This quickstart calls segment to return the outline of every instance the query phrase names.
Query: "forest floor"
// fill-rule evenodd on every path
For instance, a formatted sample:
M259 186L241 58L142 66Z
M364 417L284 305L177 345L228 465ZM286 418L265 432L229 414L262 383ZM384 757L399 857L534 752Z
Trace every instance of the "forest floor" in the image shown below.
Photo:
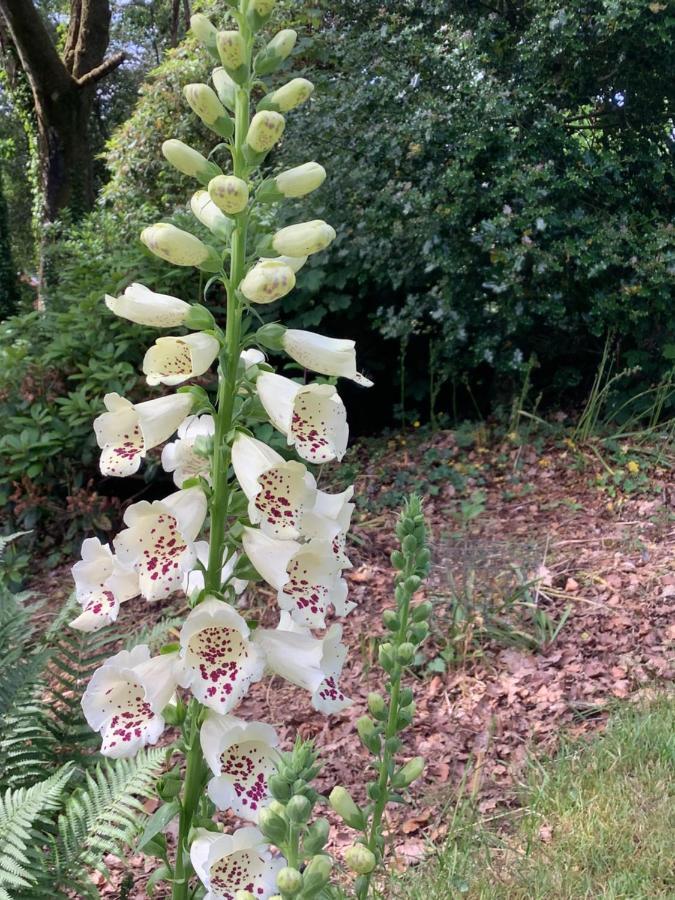
M519 444L515 435L489 440L480 429L378 438L356 444L336 474L355 482L357 502L350 555L354 566L346 574L357 607L344 622L344 637L350 649L340 687L355 701L349 709L328 719L313 711L305 694L277 680L256 685L236 713L274 723L286 746L298 735L315 739L325 763L318 786L326 794L335 783L345 784L359 800L368 756L357 739L354 721L364 713L368 691L382 689L382 675L376 664L376 638L382 633L381 612L393 606L391 555L396 508L411 490L425 497L433 557L433 574L421 594L435 604L431 636L409 674L418 707L413 725L405 734L406 756L423 755L428 761L423 778L412 787L411 804L394 809L389 818L392 868L400 871L423 860L431 845L443 842L459 789L473 800L480 814L490 816L518 805L519 780L529 757L554 753L562 735L575 737L601 728L615 701L645 697L672 675L668 657L675 635L675 494L670 481L670 465L648 448L641 450L618 444L580 448L563 435ZM112 881L94 875L102 897L118 897L123 874L134 876L129 900L145 898L144 880L157 863L139 854L119 863L111 858ZM117 625L123 630L158 618L167 611L134 600L124 606ZM265 625L277 624L273 591L256 587L246 601ZM332 844L336 851L353 840L347 828L334 820ZM344 484L322 482L321 487L338 490ZM60 578L56 597L66 589Z

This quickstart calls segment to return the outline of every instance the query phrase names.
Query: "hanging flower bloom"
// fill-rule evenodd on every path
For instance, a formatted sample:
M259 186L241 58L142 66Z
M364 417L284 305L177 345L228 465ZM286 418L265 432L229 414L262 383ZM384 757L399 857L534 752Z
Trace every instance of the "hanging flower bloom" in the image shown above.
M306 512L303 518L303 535L310 540L330 541L334 555L340 564L341 568L351 568L351 563L346 554L346 536L355 506L351 501L355 489L351 486L339 494L331 494L321 491L317 491L314 507Z
M196 557L194 543L205 520L207 509L206 497L199 488L177 491L161 501L142 501L128 507L124 515L124 522L127 526L115 539L113 543L119 559L124 566L134 568L138 574L141 594L149 601L163 599L181 587L183 575L193 568Z
M287 354L302 366L315 372L328 376L340 376L348 378L365 387L370 387L373 383L356 371L355 341L331 338L304 330L286 329L281 338L282 347Z
M240 433L235 438L232 448L232 464L238 481L249 501L249 518L253 524L258 524L266 534L283 539L295 539L300 537L304 513L313 508L316 498L316 481L303 464L293 461L286 462L278 453L260 441Z
M258 722L246 722L237 718L209 713L200 730L200 740L205 759L214 775L208 784L208 795L220 810L232 809L236 815L248 821L257 822L258 811L271 800L267 779L276 772L278 737L272 726Z
M316 464L342 459L346 451L348 436L346 409L334 386L314 384L304 386L282 376L266 372L260 374L256 381L256 388L260 400L275 428L285 435L289 446L294 446L299 456L303 459Z
M188 597L192 597L196 593L204 589L205 585L204 572L208 564L209 550L209 545L207 541L197 541L193 544L197 559L203 568L198 567L185 574L183 581L183 590ZM221 587L232 586L236 595L240 595L246 588L249 582L232 576L239 557L239 553L234 553L225 560L221 573Z
M127 476L137 472L148 450L167 440L176 430L188 414L193 402L191 395L181 394L171 395L135 404L115 393L111 393L104 396L104 404L107 410L93 421L98 445L102 450L100 464L101 472L108 476Z
M351 702L338 688L337 683L346 655L346 648L341 642L342 628L334 624L322 639L313 638L310 631L295 624L288 612L282 612L277 629L257 629L253 639L264 655L267 669L295 685L312 693L312 704L315 709L326 714L335 713L348 706Z
M295 287L296 278L292 268L276 260L261 261L251 268L240 284L240 289L242 293L249 301L262 304L274 302L287 294Z
M209 196L215 205L226 214L235 215L245 210L248 203L249 195L248 186L244 180L234 175L219 175L210 181L208 187Z
M203 189L194 193L190 202L191 209L195 217L207 228L215 235L223 240L228 240L232 230L232 222L221 211L211 199L208 192Z
M119 297L105 296L106 306L116 315L138 324L153 327L176 327L182 325L191 307L188 303L172 296L156 293L139 283L132 283L125 290L123 295Z
M281 609L289 611L294 621L309 628L324 628L326 611L329 604L333 605L337 615L344 616L355 606L346 602L347 594L347 584L340 576L341 566L328 542L314 541L304 544L291 540L280 541L266 535L257 529L245 528L243 534L243 545L246 555L257 571L278 592L277 600Z
M103 739L101 754L116 758L134 756L144 745L156 743L166 726L161 713L170 701L176 689L179 662L177 653L166 654L151 658L148 645L138 645L130 651L120 651L95 671L82 698L82 707L86 720L93 730L100 731Z
M162 143L162 152L167 161L179 171L184 174L197 179L203 183L220 174L221 170L217 165L209 161L199 152L178 139L170 139Z
M336 236L335 230L323 220L315 220L288 226L277 231L273 238L272 243L275 250L280 254L298 257L319 252L327 248Z
M162 259L178 266L193 266L202 268L209 271L217 271L220 267L220 259L216 251L206 245L195 236L168 223L158 223L144 229L141 234L141 240L150 251Z
M180 641L184 673L181 686L187 687L198 700L221 715L230 712L244 697L252 683L260 680L263 674L264 662L258 649L249 640L250 631L244 619L228 604L215 598L207 598L190 612L181 630Z
M281 112L287 112L306 102L315 90L312 82L304 78L296 77L286 84L267 95L263 99L258 105L258 109L270 109Z
M143 371L147 378L148 384L153 385L161 383L171 386L181 383L191 378L204 374L210 367L218 355L221 346L217 339L203 332L197 332L178 337L169 336L158 338L153 346L146 352L143 362Z
M204 900L233 900L238 891L248 892L258 900L266 900L276 893L276 878L278 871L287 864L282 857L272 857L260 831L253 826L236 830L233 834L221 834L200 828L195 829L195 837L190 848L190 857L195 871L207 891Z
M298 198L303 197L320 187L326 179L326 172L322 165L315 162L309 162L282 172L274 179L276 187L285 198Z
M125 568L113 554L109 546L102 544L98 538L92 537L84 540L81 550L81 560L74 564L71 571L75 584L76 597L83 608L82 614L68 624L73 628L86 632L93 632L116 620L121 604L139 594L138 575L131 569Z
M285 121L282 115L273 111L256 112L252 119L247 134L246 141L249 147L256 153L266 153L276 144L283 134L285 126ZM301 256L303 253L297 253L292 255Z
M210 484L210 449L215 430L215 422L210 414L200 416L188 416L183 422L178 429L176 441L168 444L163 448L161 460L165 472L174 473L174 482L179 489L187 479L200 476L205 478Z

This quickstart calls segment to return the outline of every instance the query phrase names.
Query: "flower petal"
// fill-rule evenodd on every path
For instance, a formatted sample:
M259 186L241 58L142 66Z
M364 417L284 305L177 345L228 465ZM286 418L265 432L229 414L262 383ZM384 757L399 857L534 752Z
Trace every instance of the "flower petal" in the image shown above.
M192 377L204 374L210 367L218 355L220 348L219 342L213 337L203 332L198 332L180 337L162 337L157 339L153 347L148 350L143 361L143 371L147 378L148 384L153 385L161 383L168 385L176 385Z

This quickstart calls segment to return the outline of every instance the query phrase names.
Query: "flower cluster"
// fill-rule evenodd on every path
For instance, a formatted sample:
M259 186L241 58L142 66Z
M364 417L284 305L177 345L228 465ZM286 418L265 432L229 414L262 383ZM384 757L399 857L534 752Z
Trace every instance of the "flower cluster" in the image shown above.
M177 332L157 337L142 361L147 383L162 393L137 404L112 392L94 425L104 476L129 476L139 471L148 452L162 445L161 462L178 489L161 500L135 502L126 509L123 529L108 547L91 537L73 571L81 613L70 625L91 632L116 620L123 603L137 596L156 603L184 590L191 606L176 643L153 658L144 644L117 654L96 671L81 701L89 725L102 733L102 753L121 758L159 740L167 721L181 726L186 763L185 783L174 808L180 824L175 863L164 858L176 898L186 898L192 872L200 878L211 900L232 900L242 894L263 900L276 892L276 875L286 862L271 852L257 826L261 811L273 800L270 786L278 761L278 738L271 725L239 719L234 713L253 683L274 674L309 693L314 708L329 715L349 704L338 684L346 653L339 624L327 625L327 616L345 616L352 610L343 573L350 565L344 545L353 509L352 487L336 495L319 490L313 467L342 459L349 439L345 407L333 382L341 376L367 386L371 382L357 372L354 343L270 323L253 330L251 307L280 300L292 290L309 255L326 249L337 235L325 221L310 221L284 227L250 245L249 224L261 235L260 205L300 198L321 186L327 174L317 162L309 162L264 179L259 168L284 133L285 114L311 97L313 84L296 77L262 97L250 117L251 92L282 65L295 46L295 31L283 30L255 52L256 36L272 14L274 0L231 0L231 30L218 31L202 14L192 17L192 30L217 62L211 84L186 84L183 95L192 110L220 141L209 160L177 139L164 142L166 160L198 184L189 204L197 224L210 232L208 241L165 222L149 226L140 237L150 252L177 266L194 266L225 286L228 313L222 328L207 308L132 283L120 297L105 297L110 312L139 324ZM253 627L236 607L249 579L261 577L276 591L280 617L276 628ZM284 353L299 365L333 381L302 383L274 372L263 351ZM250 824L228 835L204 824L204 811L229 810ZM283 455L253 436L256 422L266 419L278 433ZM217 399L190 380L207 374L218 365ZM220 168L229 150L231 170Z

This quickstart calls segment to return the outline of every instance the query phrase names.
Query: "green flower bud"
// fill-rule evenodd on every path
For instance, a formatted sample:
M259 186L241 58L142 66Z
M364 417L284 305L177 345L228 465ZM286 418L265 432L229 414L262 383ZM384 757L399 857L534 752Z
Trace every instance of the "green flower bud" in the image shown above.
M296 824L303 824L307 822L312 812L312 805L307 797L298 794L290 799L286 807L286 813L289 820Z
M285 817L285 806L277 800L273 800L268 804L268 808L273 812L283 818Z
M418 590L421 585L421 580L418 576L412 575L405 580L405 588L410 594L414 594Z
M213 316L207 308L200 304L196 304L191 306L184 323L187 328L199 331L204 331L213 329L215 325L215 321Z
M233 30L228 31L221 31L217 33L216 43L218 52L223 66L231 72L237 70L245 63L246 57L245 43L239 31Z
M168 223L158 223L144 229L141 235L141 240L149 250L159 257L177 266L193 266L203 268L209 271L217 271L220 266L220 260L214 250L206 245L196 237Z
M368 694L367 701L368 709L371 715L378 719L385 719L387 712L387 707L383 698L382 695L376 692L371 692Z
M303 879L302 875L297 869L289 867L285 867L278 872L276 882L278 889L284 894L293 896L299 892L303 886Z
M289 82L266 96L262 99L258 105L258 109L272 109L281 112L287 112L297 107L307 101L313 92L314 86L309 80L302 78L294 78Z
M424 758L419 756L412 759L402 767L399 771L395 773L392 779L393 785L397 788L401 788L406 787L419 778L423 772L425 764Z
M278 174L274 180L278 191L286 198L302 198L322 185L326 177L325 169L319 164L315 162L309 162Z
M228 215L235 215L243 211L247 207L249 196L248 186L244 180L234 175L218 175L208 183L208 192L211 199L218 208Z
M403 554L400 550L396 550L392 552L390 559L393 567L399 570L403 569L405 566L405 558Z
M378 652L378 660L381 667L383 668L385 672L390 673L393 669L395 665L395 660L392 645L389 643L385 643L380 645Z
M411 615L413 622L425 622L430 616L433 610L433 607L432 603L428 601L424 601L411 610Z
M317 893L329 880L332 867L332 860L326 855L320 854L314 856L308 864L303 875L303 893L310 897Z
M293 270L285 264L272 260L264 262L259 262L250 270L240 284L240 289L242 293L249 301L262 304L270 303L286 295L294 288L296 279Z
M233 224L218 208L211 199L207 191L199 190L193 195L190 202L191 209L195 217L214 234L222 240L227 241L231 235Z
M350 869L358 874L367 874L373 871L376 865L376 857L368 848L361 844L356 844L346 849L344 856L344 860L346 864Z
M336 234L333 228L323 220L310 221L288 226L277 231L273 238L273 247L278 254L298 257L310 255L326 249L335 238ZM271 112L266 115L273 115Z
M268 44L265 49L267 53L274 55L284 60L290 55L295 45L297 38L297 32L292 29L284 29L276 34Z
M291 796L291 789L290 785L286 779L277 774L274 774L268 780L268 785L274 799L281 801L287 801Z
M415 653L415 648L413 644L409 642L405 642L400 645L397 650L397 657L399 662L404 665L408 665L413 661Z
M383 611L382 618L384 624L387 629L391 631L397 631L400 625L400 622L396 612L390 609L388 609Z
M222 104L230 110L234 110L237 88L236 84L223 67L217 67L212 72L212 79L219 99Z
M414 695L412 689L409 687L405 686L401 688L399 696L400 706L403 707L410 705L412 703Z
M353 800L349 792L343 786L335 786L331 792L328 799L331 807L343 820L349 826L357 830L362 830L364 823L364 816L362 811Z
M422 643L428 635L429 631L429 626L427 622L417 622L412 625L410 629L410 639L416 644Z
M403 539L402 545L404 553L408 555L414 554L418 546L416 538L413 535L409 534Z
M197 178L201 183L206 183L221 172L218 166L210 162L200 153L181 141L174 139L169 139L162 144L162 152L167 161L179 171L191 177Z
M197 40L210 50L216 50L216 43L217 29L206 16L200 13L196 13L190 17L190 27Z
M255 337L257 342L267 349L279 351L282 349L282 341L286 328L276 323L268 323L257 330Z
M306 855L313 855L321 851L327 842L330 831L330 826L328 820L324 818L317 818L308 829L303 841L303 847Z
M379 752L381 742L380 737L376 730L372 719L368 716L362 716L357 721L356 725L359 736L363 744L370 752L375 753Z
M268 807L263 807L259 813L258 824L263 835L272 843L279 847L285 841L288 833L288 826L285 820L283 819Z
M271 111L256 112L251 121L246 138L247 145L256 153L266 153L273 147L282 136L285 126L285 120L279 113ZM301 256L306 254L302 253L288 253L287 255Z

